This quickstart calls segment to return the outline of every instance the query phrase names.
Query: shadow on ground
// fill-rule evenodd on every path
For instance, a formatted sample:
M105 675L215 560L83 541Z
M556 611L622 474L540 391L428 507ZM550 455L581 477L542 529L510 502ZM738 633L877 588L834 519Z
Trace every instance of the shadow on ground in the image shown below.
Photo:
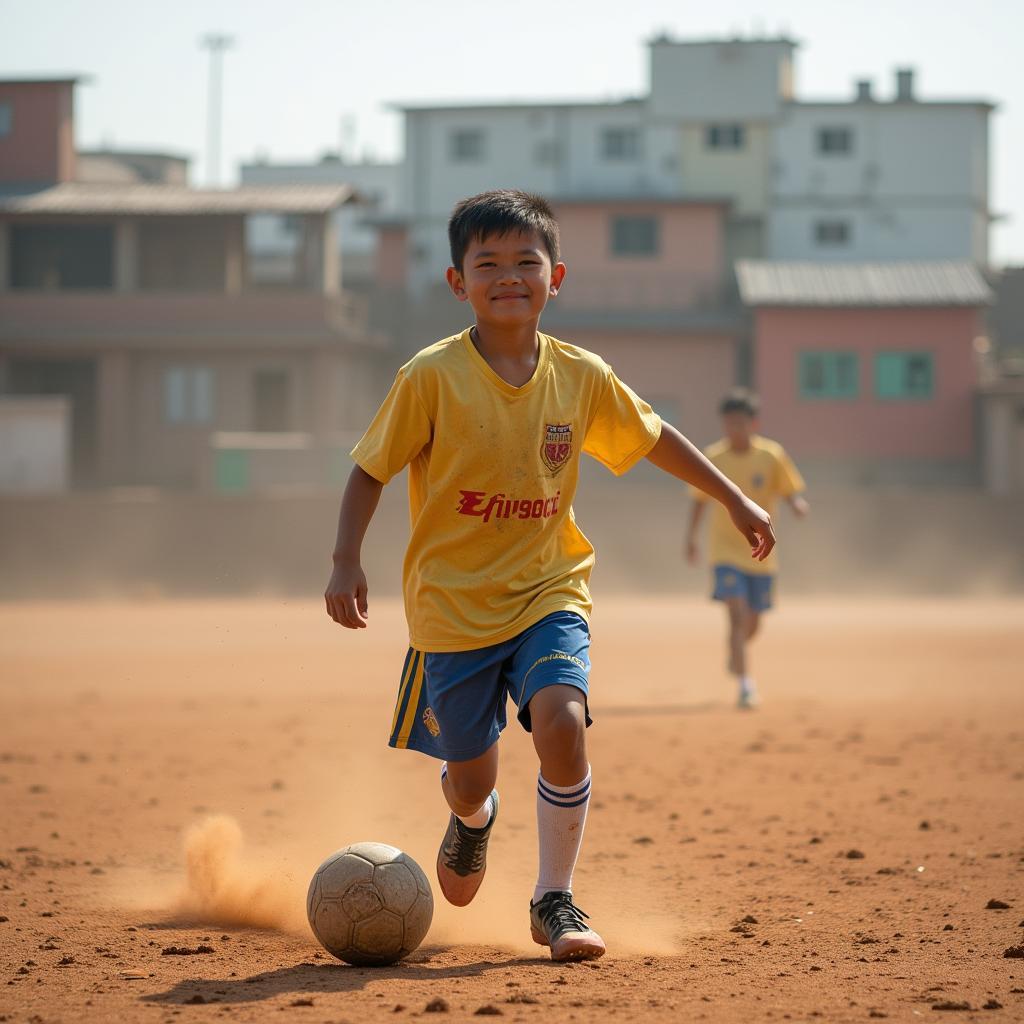
M241 978L182 980L169 989L140 997L142 1002L163 1004L252 1003L288 994L304 997L320 994L347 993L355 992L376 981L440 982L453 979L477 977L491 971L524 962L522 956L513 953L499 954L503 959L483 959L461 964L448 964L441 959L451 951L438 946L432 950L421 951L416 957L388 967L360 968L338 963L316 964L305 962ZM537 965L552 964L548 958L537 958Z

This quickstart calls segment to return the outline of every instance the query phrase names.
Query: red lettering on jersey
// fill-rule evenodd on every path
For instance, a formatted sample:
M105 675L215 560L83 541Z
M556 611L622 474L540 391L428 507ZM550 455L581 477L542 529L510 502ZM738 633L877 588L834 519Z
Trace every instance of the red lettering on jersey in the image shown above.
M485 496L485 492L459 490L462 496L457 511L462 514L467 515L483 516L483 510L477 510L477 507Z
M533 499L523 498L509 499L502 491L491 495L480 491L460 490L460 497L456 510L460 514L478 517L484 522L499 519L517 518L521 520L550 518L558 514L559 508L560 491L553 496Z

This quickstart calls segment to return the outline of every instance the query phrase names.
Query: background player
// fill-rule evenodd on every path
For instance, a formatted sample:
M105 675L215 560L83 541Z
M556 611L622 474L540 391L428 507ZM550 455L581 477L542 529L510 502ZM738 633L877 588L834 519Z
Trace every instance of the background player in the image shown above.
M709 540L709 559L713 572L713 599L724 603L728 614L728 671L738 679L738 707L751 708L757 704L757 694L749 667L748 646L758 630L761 614L772 606L772 591L778 563L774 551L760 561L751 561L747 545L743 543L720 505L712 510ZM744 388L734 388L724 398L719 406L725 436L705 449L705 455L724 474L771 515L779 497L784 498L796 514L803 518L810 508L801 493L805 486L801 475L781 445L756 433L759 404L756 395ZM691 487L692 507L685 549L689 563L696 566L699 560L698 534L708 496L698 488Z

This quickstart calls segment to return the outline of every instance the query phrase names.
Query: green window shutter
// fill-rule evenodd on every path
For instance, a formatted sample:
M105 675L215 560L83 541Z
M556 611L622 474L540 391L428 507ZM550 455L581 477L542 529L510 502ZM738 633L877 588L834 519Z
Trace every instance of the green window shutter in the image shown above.
M249 453L241 450L223 449L216 452L215 470L216 491L230 493L246 491L249 486Z
M875 380L877 398L901 400L931 398L934 390L934 359L930 352L890 352L878 352L875 361Z
M799 395L806 399L845 399L856 398L858 393L858 358L856 352L806 351L799 354Z

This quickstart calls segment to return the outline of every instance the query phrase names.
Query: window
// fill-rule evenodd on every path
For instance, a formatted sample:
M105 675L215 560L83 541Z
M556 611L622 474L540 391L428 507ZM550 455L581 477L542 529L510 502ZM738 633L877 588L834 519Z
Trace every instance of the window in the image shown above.
M705 137L705 147L709 149L742 149L745 144L745 133L743 124L724 124L711 124L707 126Z
M817 151L819 155L844 155L853 153L853 130L848 127L828 127L817 129Z
M613 255L638 256L651 256L657 254L659 247L659 235L657 218L650 216L617 216L612 219L611 247Z
M934 386L934 367L932 354L928 352L881 352L876 355L875 366L875 384L877 397L884 399L927 399L932 397Z
M290 377L287 370L279 369L263 369L255 372L253 376L253 427L254 431L277 432L287 431L290 427Z
M11 134L13 130L13 105L9 102L0 102L0 138L5 137Z
M14 288L40 289L112 289L114 281L114 237L111 225L15 223L11 225L9 246L10 282Z
M640 154L640 139L638 129L631 127L608 127L603 130L601 138L601 155L608 160L630 161L638 159Z
M167 423L207 423L213 419L214 381L213 369L198 366L184 367L170 367L164 371L164 416Z
M799 360L799 393L802 398L813 399L839 399L856 398L858 391L858 359L856 353L842 352L801 352Z
M534 156L537 163L544 165L554 165L560 162L561 154L561 148L558 139L546 139L535 142L534 151Z
M478 162L484 158L484 134L482 129L474 128L462 128L451 131L449 138L449 153L453 162Z
M850 222L842 220L817 220L814 225L814 239L816 244L820 246L845 246L849 244L851 235Z

